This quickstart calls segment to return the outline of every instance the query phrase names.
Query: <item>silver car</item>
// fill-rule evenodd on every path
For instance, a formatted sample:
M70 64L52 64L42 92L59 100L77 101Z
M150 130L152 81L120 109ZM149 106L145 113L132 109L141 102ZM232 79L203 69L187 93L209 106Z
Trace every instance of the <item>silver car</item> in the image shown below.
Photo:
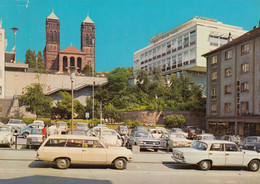
M13 135L13 134L12 130L10 126L2 125L0 125L0 145L8 145L10 148L13 143L14 143L15 139Z

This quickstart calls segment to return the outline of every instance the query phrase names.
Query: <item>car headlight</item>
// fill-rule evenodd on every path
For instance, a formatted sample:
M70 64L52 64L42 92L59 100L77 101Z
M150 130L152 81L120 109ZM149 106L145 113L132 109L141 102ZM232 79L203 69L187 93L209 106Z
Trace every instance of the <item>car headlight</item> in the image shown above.
M144 142L143 141L139 141L138 144L144 144Z

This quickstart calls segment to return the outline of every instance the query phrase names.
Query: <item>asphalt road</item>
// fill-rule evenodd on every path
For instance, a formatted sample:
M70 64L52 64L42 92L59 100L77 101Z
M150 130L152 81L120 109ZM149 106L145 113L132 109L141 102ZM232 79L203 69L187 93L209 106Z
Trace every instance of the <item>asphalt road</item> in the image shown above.
M68 184L95 183L100 183L109 184L113 183L136 184L142 183L143 184L150 183L148 184L159 183L180 183L184 184L189 183L199 183L197 184L206 183L214 184L223 183L231 184L254 183L259 183L260 179L260 172L250 172L243 168L213 168L208 171L202 171L198 170L193 166L174 163L129 163L126 170L116 170L109 166L81 165L71 165L71 167L65 170L61 170L56 168L54 163L49 163L41 161L30 161L0 160L0 184L27 183L47 183Z

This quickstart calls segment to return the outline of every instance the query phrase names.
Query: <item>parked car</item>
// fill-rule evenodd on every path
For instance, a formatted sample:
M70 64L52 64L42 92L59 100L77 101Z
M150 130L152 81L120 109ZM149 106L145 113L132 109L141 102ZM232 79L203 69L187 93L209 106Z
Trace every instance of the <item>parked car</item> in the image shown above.
M245 142L242 142L239 144L240 148L247 150L254 150L259 151L260 149L260 136L249 136L243 141Z
M12 127L12 131L18 132L18 133L23 129L24 129L26 125L23 121L24 120L16 119L10 119L7 124L8 125Z
M103 129L102 131L98 132L97 137L101 138L100 139L106 146L111 147L121 147L123 145L123 141L121 137L115 130L109 129Z
M195 136L193 140L194 140L194 142L198 140L215 140L216 139L214 135L212 134L204 133L206 134L199 134Z
M12 127L5 125L0 125L0 145L8 145L10 148L12 144L13 146L13 144L15 140L12 130Z
M188 137L188 133L183 131L181 128L173 128L173 132L179 133L183 134L187 139Z
M239 143L243 140L242 139L240 136L232 135L224 135L220 137L220 140L224 140L236 143L238 144Z
M68 129L67 123L62 121L58 121L54 124L58 125L57 124L60 126L61 133L63 134L67 133Z
M99 135L99 134L102 128L102 130L108 129L106 125L102 126L99 124L99 125L90 129L89 128L89 132L88 130L86 134L88 136L95 136Z
M163 127L155 127L157 128L150 129L151 134L152 134L155 139L160 139L162 136L165 131L166 133L166 129Z
M99 164L106 165L104 164L113 165L117 169L125 169L128 161L132 159L132 152L124 147L108 147L104 145L102 141L101 141L96 137L83 136L73 135L52 135L45 140L37 152L37 159L48 162L56 162L57 167L61 169L66 169L72 164Z
M140 146L141 150L142 148L149 149L154 149L154 151L158 151L158 149L162 147L161 146L160 140L154 138L150 132L139 131L134 131L130 137L130 139L129 143L132 148L133 145L137 145Z
M181 133L169 132L171 133L167 133L163 134L162 138L160 139L161 143L161 146L166 149L170 148L179 147L190 147L192 145L192 141L188 139L182 134Z
M36 124L42 124L44 127L44 121L40 120L34 120L33 123Z
M86 131L83 129L73 129L73 135L86 135ZM68 135L71 135L71 130L69 130Z
M76 125L76 129L83 129L86 133L89 129L88 124L86 123L78 122Z
M22 130L21 129L20 135L24 137L24 138L28 138L27 137L30 133L32 128L41 128L41 130L44 126L44 125L36 123L37 124L33 123L28 125Z
M27 144L26 142L27 148L39 147L42 143L43 141L42 128L31 128L30 134L27 137Z
M184 163L189 164L198 165L199 169L203 170L207 170L211 168L211 166L239 166L239 167L243 166L247 167L252 171L258 171L260 165L259 161L260 157L260 154L254 151L240 150L237 145L233 142L226 141L220 140L206 140L202 141L198 141L194 144L192 148L173 148L172 158L176 161L180 163Z
M127 126L119 125L118 128L118 132L121 136L124 135L128 135L129 131L128 132L128 127Z
M134 129L134 131L139 132L143 131L144 132L149 132L149 129L147 127L143 126L136 126Z

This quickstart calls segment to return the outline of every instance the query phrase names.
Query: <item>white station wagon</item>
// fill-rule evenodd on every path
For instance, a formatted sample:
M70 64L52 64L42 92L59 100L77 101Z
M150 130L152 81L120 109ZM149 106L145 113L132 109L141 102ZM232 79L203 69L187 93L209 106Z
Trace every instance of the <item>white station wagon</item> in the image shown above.
M194 144L192 148L177 148L173 149L172 158L176 161L182 163L192 164L197 165L202 170L207 170L211 168L211 166L243 166L247 167L252 171L258 171L260 163L260 153L254 151L244 150L240 150L235 143L227 141L215 140L206 140L204 141L198 141Z
M124 147L107 147L96 137L83 136L73 135L52 135L46 139L40 147L37 152L37 158L40 160L50 162L56 162L57 167L61 169L65 169L69 167L71 163L80 164L90 164L113 165L117 169L126 169L127 161L132 159L132 152Z

